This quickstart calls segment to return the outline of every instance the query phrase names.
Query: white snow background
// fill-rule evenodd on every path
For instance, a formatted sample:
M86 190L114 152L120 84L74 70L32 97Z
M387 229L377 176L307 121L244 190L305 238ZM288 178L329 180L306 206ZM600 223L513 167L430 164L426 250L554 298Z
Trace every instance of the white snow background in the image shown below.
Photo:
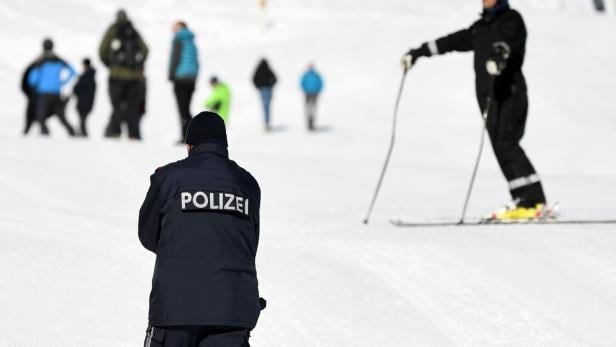
M154 256L140 246L137 236L137 213L155 168L185 156L185 148L173 145L179 134L178 118L171 86L166 79L173 20L184 19L197 34L202 70L192 109L197 113L209 91L207 79L213 73L232 85L233 101L229 132L231 157L257 176L263 191L261 237L258 266L261 294L270 302L253 333L253 346L616 346L616 228L612 226L533 226L403 229L388 225L389 218L403 217L417 221L457 219L474 161L481 125L474 94L472 55L457 54L421 60L409 75L400 110L399 136L389 171L369 227L361 224L387 149L393 105L401 73L398 59L408 48L471 24L480 10L480 0L415 0L360 1L344 0L273 0L265 17L254 1L156 0L147 1L3 0L0 4L0 346L140 346L147 326L147 307ZM529 83L530 111L524 147L540 173L549 199L560 202L567 218L616 218L616 63L616 15L594 15L590 0L511 0L525 15L529 32L525 72ZM78 68L84 55L91 56L98 71L99 90L90 123L91 139L70 139L55 118L50 121L52 137L39 137L37 124L28 137L21 136L25 99L18 90L22 71L40 52L41 40L48 35L55 38L57 53ZM102 35L118 8L124 7L152 49L148 65L148 112L142 126L145 141L137 143L101 139L110 111L106 87L107 73L95 54ZM505 183L490 149L486 151L468 214L477 217L509 200ZM280 80L274 95L273 120L279 131L269 135L262 131L260 102L250 80L256 61L267 55ZM310 134L304 130L302 96L297 82L303 69L313 60L327 83L319 108L320 133ZM69 120L76 124L77 116L71 101Z

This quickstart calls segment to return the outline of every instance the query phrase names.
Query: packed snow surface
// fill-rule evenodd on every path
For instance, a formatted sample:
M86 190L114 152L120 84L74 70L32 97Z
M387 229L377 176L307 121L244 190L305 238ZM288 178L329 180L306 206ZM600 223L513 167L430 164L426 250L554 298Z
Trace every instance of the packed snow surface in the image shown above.
M192 109L197 113L209 91L206 79L214 73L231 85L234 97L229 132L231 157L254 174L263 190L261 237L258 266L261 293L269 302L250 341L257 346L616 346L616 228L612 226L530 226L406 229L391 227L387 219L402 217L416 221L457 220L475 156L481 127L473 89L472 56L460 54L421 60L409 74L400 110L399 135L390 168L369 227L361 224L387 149L393 103L400 79L399 56L412 46L469 25L477 17L479 1L455 0L421 1L271 0L268 13L261 13L255 1L143 1L5 0L0 3L0 96L0 346L138 346L144 339L154 255L141 247L137 238L137 213L155 168L185 156L185 148L172 144L179 136L178 115L166 73L173 20L185 19L197 34L202 70ZM530 33L526 67L531 108L523 145L542 177L549 199L560 204L567 218L616 218L616 107L614 89L616 70L616 23L614 15L596 16L589 1L510 1L524 13ZM21 136L25 101L18 88L24 67L37 56L44 36L54 37L58 53L76 67L84 56L92 56L98 71L99 92L90 122L92 139L69 139L55 117L50 122L52 137L41 138L36 125L28 137ZM148 65L148 111L142 125L145 141L103 140L101 134L110 114L105 71L95 54L102 34L120 6L125 7L152 49ZM490 149L486 151L468 214L475 218L509 200L505 184ZM258 59L267 55L279 78L273 105L274 133L263 133L258 95L249 80ZM312 61L325 77L326 88L319 104L319 133L305 132L299 74ZM76 124L77 117L71 102L69 120Z

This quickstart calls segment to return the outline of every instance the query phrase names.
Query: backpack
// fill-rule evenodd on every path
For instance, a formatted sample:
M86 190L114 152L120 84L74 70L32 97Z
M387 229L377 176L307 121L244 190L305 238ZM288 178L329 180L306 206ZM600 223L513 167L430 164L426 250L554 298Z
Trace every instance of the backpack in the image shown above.
M141 39L138 32L134 28L130 22L118 24L115 37L111 43L111 66L133 69L138 69L143 67L144 56L140 49L140 43Z

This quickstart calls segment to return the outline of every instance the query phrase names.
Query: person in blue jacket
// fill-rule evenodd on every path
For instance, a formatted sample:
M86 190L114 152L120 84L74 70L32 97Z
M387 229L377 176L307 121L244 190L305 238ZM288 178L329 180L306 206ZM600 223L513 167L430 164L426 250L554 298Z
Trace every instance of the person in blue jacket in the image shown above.
M57 56L55 54L53 50L54 45L52 39L45 39L43 43L43 54L35 63L35 65L28 74L28 83L33 90L36 96L36 120L41 124L41 131L43 135L49 135L49 131L45 123L48 114L54 114L58 116L61 122L67 130L70 136L75 136L75 131L66 119L65 112L66 100L61 99L61 88L73 79L77 75L73 67Z
M189 122L186 139L187 157L158 169L150 176L150 186L139 213L138 236L143 246L156 255L149 308L149 322L144 345L152 347L193 347L197 346L232 347L249 346L249 333L256 326L260 312L267 303L259 297L257 273L255 262L259 243L261 190L257 181L251 174L229 158L225 123L217 113L201 112Z
M186 22L178 21L173 26L174 35L172 43L171 57L169 68L169 80L173 82L174 88L174 92L180 117L181 133L179 143L184 143L186 134L187 127L191 119L190 106L199 70L198 51L194 41L195 35L188 28Z
M310 64L307 70L303 75L301 79L301 86L305 96L305 108L308 130L313 132L315 129L316 107L318 97L323 87L323 81L320 75L315 69L313 64Z

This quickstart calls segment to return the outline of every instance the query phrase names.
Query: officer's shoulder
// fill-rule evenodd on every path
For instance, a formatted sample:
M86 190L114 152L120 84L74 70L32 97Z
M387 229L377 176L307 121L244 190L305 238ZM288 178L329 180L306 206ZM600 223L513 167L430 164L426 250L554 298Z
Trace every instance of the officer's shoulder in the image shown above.
M160 167L156 168L152 176L157 177L163 177L167 176L178 170L182 165L183 160L177 160L179 161L172 162Z
M254 186L255 188L260 190L259 184L252 174L247 170L242 167L234 161L230 160L232 164L236 167L238 171L244 179L245 182Z

